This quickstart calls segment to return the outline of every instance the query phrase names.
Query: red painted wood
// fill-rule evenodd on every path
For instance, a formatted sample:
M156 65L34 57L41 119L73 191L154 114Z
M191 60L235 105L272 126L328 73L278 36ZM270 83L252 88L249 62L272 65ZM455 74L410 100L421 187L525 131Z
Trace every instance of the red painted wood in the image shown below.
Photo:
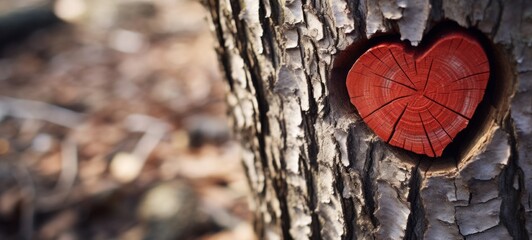
M442 37L431 46L422 52L398 43L382 43L371 48L362 55L355 63L348 74L346 83L351 102L357 109L360 115L370 128L382 139L392 145L420 154L424 154L431 157L440 156L445 148L468 123L484 94L490 72L488 59L480 44L473 38L463 33L454 33Z

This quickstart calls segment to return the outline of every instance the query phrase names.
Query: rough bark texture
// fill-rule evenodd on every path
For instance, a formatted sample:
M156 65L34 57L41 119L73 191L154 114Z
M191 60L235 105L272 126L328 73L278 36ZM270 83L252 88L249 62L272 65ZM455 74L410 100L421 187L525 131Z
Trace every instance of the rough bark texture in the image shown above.
M230 88L228 97L237 137L243 144L243 159L253 193L257 232L260 239L509 239L528 239L532 229L532 68L532 3L525 1L481 0L477 1L405 0L290 0L205 0L218 41L217 51ZM498 87L487 95L488 109L477 127L477 134L464 141L469 147L445 159L433 160L402 152L382 142L363 123L345 97L345 81L335 79L333 66L336 56L351 44L373 36L377 32L397 32L401 38L416 46L434 25L445 18L465 27L475 27L493 43L491 56L496 72L490 81Z

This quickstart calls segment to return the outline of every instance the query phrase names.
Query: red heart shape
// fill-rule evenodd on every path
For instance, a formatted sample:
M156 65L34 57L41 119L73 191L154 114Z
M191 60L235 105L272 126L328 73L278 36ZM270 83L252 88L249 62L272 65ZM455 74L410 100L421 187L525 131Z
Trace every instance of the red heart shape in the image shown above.
M483 97L489 76L489 63L486 55L478 41L464 33L451 33L440 38L424 51L417 50L400 43L382 43L371 48L362 55L354 64L348 74L346 83L351 102L357 109L361 117L372 130L382 139L395 146L420 154L424 154L432 157L440 156L445 148L468 123Z

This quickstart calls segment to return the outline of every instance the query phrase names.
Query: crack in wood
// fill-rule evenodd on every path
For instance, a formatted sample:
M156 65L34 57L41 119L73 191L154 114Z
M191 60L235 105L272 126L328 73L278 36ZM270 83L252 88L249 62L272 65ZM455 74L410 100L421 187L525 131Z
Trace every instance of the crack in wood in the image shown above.
M416 75L418 74L417 65L417 61L414 59L413 63L414 61L414 67Z
M415 88L400 82L384 76L380 74L374 72L369 69L369 67L368 66L368 71L371 73L384 79L395 83L408 88L409 89L414 90L412 91L417 91L417 89ZM358 72L354 72L356 73L367 76L363 73Z
M398 97L389 101L378 108L374 110L364 117L362 118L365 119L370 116L374 113L386 106L398 100L408 97L412 96L413 94L409 95L407 95Z
M450 84L466 79L471 77L483 74L488 74L491 72L489 71L485 71L481 72L475 73L462 77L457 79L451 82L446 85L447 87Z
M433 102L454 113L467 120L469 120L471 119L466 116L446 106L440 103L435 100L430 98L427 96L424 95L422 96Z
M410 78L403 69L399 63L391 50L392 49L388 49L392 57L399 68L406 77L410 82L414 86L416 86Z
M406 58L406 54L405 53L401 54L403 55L403 59L406 65L407 69L410 68L408 62ZM414 60L415 62L415 59Z
M427 131L423 120L420 113L418 113L420 120L422 124L422 126L426 136L428 142L434 155L436 155L436 153L432 144L432 143L431 139L430 139Z
M436 121L439 125L441 128L449 138L451 141L452 139L452 138L448 132L446 131L444 127L438 119L434 116L430 110L431 109L427 109L428 113L430 114L432 118L436 120Z
M393 137L396 131L398 123L399 123L406 110L408 106L408 103L407 103L404 108L403 110L396 121L393 126L393 129L391 133L389 139L388 137L387 143L391 142L390 141Z
M386 66L387 66L389 70L390 69L392 68L383 61L382 60L381 58L380 58L372 52L370 52L374 57Z
M423 92L425 92L430 78L430 75L432 68L434 60L434 57L431 61L428 71L427 78L426 78L423 90Z

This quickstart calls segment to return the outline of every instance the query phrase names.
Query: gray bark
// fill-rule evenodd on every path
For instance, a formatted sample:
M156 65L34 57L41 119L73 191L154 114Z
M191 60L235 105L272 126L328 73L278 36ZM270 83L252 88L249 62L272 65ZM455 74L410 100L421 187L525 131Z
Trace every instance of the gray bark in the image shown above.
M478 1L378 0L293 0L289 1L269 0L205 0L218 42L217 50L228 84L228 100L236 136L242 142L244 164L252 191L256 230L260 239L527 239L532 230L532 155L532 14L532 4L524 0L518 1L483 0ZM493 43L489 53L496 66L492 69L493 92L488 93L487 107L473 134L467 137L460 151L443 159L434 160L406 153L389 146L374 135L356 114L345 95L345 81L335 77L335 58L351 44L373 36L378 32L398 32L401 38L416 46L435 24L447 18L466 28L475 27Z

